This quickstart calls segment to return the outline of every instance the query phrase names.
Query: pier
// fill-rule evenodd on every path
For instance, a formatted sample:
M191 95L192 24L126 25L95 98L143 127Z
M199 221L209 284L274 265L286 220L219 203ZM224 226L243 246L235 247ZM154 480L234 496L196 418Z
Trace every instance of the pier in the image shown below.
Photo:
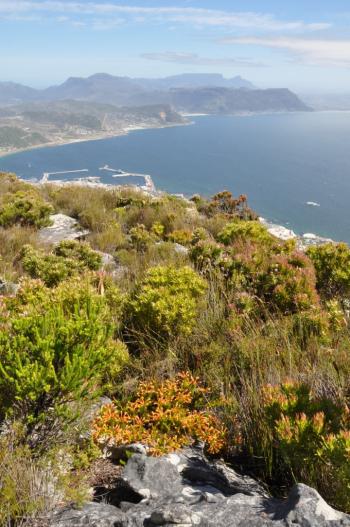
M100 182L100 176L88 176L83 178L79 178L75 180L68 180L66 181L59 179L50 180L50 176L59 176L67 174L73 174L88 173L89 169L81 169L77 170L72 170L52 172L44 172L39 184L44 184L49 182L54 184L81 183L79 184L89 183L101 185L105 185ZM138 177L144 179L144 185L133 185L147 192L154 193L157 191L151 176L147 174L139 173L127 172L121 169L115 169L108 166L110 165L106 165L98 169L101 171L113 172L112 178Z
M49 181L49 177L55 175L63 175L65 174L89 172L89 170L87 169L78 169L80 170L76 170L62 171L49 173L47 172L43 173L43 176L41 180L40 179L40 183L46 183Z
M98 170L103 171L107 171L112 172L114 173L113 178L132 177L139 177L144 178L145 184L140 187L149 192L156 192L156 188L153 181L151 176L146 174L140 173L127 172L120 169L114 169L110 167L108 166L110 165L106 165Z

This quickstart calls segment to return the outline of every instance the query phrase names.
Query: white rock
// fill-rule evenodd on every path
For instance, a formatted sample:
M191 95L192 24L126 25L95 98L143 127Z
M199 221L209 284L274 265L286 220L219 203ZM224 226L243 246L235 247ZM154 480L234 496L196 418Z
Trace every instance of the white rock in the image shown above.
M64 240L73 240L77 239L82 238L89 234L89 230L83 229L79 224L76 219L60 213L49 216L52 222L50 226L40 229L39 233L39 237L43 242L48 243L57 244Z

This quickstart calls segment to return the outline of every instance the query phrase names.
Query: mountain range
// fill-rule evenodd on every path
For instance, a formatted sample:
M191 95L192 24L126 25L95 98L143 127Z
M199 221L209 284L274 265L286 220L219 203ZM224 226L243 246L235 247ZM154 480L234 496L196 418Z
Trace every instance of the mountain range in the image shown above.
M86 78L72 77L66 80L63 84L40 90L9 82L0 82L0 105L4 106L23 103L61 101L66 100L74 100L112 104L116 106L141 106L159 104L171 105L175 110L190 113L223 113L227 114L241 112L287 111L306 111L311 109L305 104L293 93L286 89L270 89L262 90L257 88L251 83L241 77L235 77L228 80L219 74L186 74L156 79L149 79L114 76L103 73L98 73Z

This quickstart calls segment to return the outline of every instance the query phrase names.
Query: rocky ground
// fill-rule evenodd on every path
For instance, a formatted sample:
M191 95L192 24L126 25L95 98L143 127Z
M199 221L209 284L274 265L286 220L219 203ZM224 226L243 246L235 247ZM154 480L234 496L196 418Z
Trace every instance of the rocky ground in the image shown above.
M316 491L302 484L295 485L286 500L275 499L257 482L249 477L240 475L221 461L211 462L198 449L188 449L177 453L158 458L147 457L144 453L136 453L129 460L120 475L117 471L115 481L109 479L108 485L95 487L95 501L88 503L81 509L68 508L56 511L51 518L51 527L151 527L155 526L204 527L341 527L350 526L350 517L331 508Z

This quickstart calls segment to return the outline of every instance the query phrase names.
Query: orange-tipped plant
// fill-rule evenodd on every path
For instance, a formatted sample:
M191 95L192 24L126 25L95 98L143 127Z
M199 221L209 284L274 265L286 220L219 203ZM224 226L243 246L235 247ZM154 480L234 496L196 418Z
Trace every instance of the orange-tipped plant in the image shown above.
M200 441L204 442L209 453L216 454L223 449L225 441L225 431L218 419L210 411L204 410L205 398L208 390L200 386L198 379L186 372L178 374L174 379L166 380L162 383L146 382L141 384L135 397L125 405L117 402L104 406L100 414L94 423L94 430L93 434L96 442L100 444L126 445L136 442L140 442L148 446L152 455L160 455Z

